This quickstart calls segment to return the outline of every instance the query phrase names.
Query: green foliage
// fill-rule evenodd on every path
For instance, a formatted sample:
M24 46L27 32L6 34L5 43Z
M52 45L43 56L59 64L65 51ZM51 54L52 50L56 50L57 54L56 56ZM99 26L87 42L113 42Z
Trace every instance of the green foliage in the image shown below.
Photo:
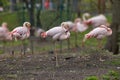
M103 75L103 80L110 80L110 76L107 75Z
M102 75L102 80L120 80L120 73L119 73L116 71L112 70L107 73L108 74ZM86 80L98 80L100 79L96 76L90 76L86 78L84 79Z
M108 72L108 74L103 75L103 80L119 80L120 78L120 74L116 71L111 70L111 71Z
M94 76L89 76L91 77L88 77L84 80L99 80L98 77Z
M3 54L3 50L0 50L0 54Z
M4 14L0 14L1 17L0 18L1 22L0 20L0 24L3 22L7 22L9 26L10 29L12 29L17 26L18 26L19 23L17 13L6 13Z
M118 72L112 70L110 71L109 71L108 75L111 76L115 76L113 77L118 76L119 76Z
M3 6L8 6L10 4L8 0L0 0L0 4L1 2Z

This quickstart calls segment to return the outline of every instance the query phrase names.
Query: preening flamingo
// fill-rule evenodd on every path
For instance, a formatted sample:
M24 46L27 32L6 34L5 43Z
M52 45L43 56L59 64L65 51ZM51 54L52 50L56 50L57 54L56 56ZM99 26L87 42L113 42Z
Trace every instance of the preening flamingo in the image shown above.
M18 40L23 40L29 38L30 34L30 28L31 24L28 22L24 22L23 26L16 27L16 28L11 31L11 33L13 37L13 39Z
M23 26L21 26L17 27L11 31L11 32L13 39L17 41L18 40L22 40L23 44L23 48L24 46L25 48L23 40L27 39L28 37L29 39L30 33L30 28L31 24L29 22L25 22L24 21ZM24 49L24 53L25 55L25 51Z
M112 35L112 31L110 27L109 29L106 25L102 25L100 26L96 28L95 28L87 34L85 34L83 41L82 45L83 44L84 47L84 42L88 39L92 38L96 38L98 41L98 47L101 48L101 40L105 37ZM100 60L101 61L105 61L100 57L99 61Z
M4 40L2 41L8 40L12 40L12 36L9 31L7 25L7 23L5 22L3 22L0 28L0 40Z
M101 38L102 39L105 37L112 35L112 29L106 26L106 25L102 25L94 29L87 34L86 33L83 40L83 44L84 46L84 42L88 39L93 38L95 38L100 41L98 43L100 44L97 46L101 47L100 40L101 42Z
M12 36L9 31L8 28L8 26L6 22L3 22L0 28L0 40L3 41L4 45L3 43L3 51L5 48L5 41L11 41L12 40Z
M74 22L75 25L74 26L72 30L72 31L79 32L83 32L87 30L88 29L88 25L85 24L80 18L76 18Z
M53 40L54 42L55 40L54 44L55 42L55 46L56 44L56 40L57 41L60 40L64 40L69 38L70 36L70 32L68 31L69 27L64 25L64 27L58 26L59 27L54 27L45 32L41 33L41 35L44 39L45 38L48 36L52 37ZM55 55L56 61L56 66L59 66L58 63L57 51L56 53L55 51ZM55 50L56 52L56 47L55 48Z
M65 21L67 22L62 22L61 25L61 27L65 28L67 31L71 31L75 25L72 21Z
M95 16L90 18L86 20L87 19L84 20L85 24L90 25L92 25L93 28L99 27L101 25L108 25L107 18L102 14Z

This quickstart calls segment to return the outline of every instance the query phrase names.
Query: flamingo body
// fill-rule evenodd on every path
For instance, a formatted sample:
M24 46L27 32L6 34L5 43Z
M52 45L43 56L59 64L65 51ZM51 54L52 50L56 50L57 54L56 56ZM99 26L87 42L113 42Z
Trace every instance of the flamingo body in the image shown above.
M65 33L67 31L62 27L59 26L57 27L52 28L47 31L46 30L46 35L49 36L53 36L59 33Z
M76 25L77 31L78 32L83 32L87 30L88 28L88 26L86 24L78 22Z
M12 37L7 27L7 23L3 23L1 27L0 28L0 40L12 40Z
M84 41L87 39L94 37L94 38L101 39L107 36L110 36L112 34L112 30L104 25L101 25L101 26L94 29L87 34L85 36Z
M26 22L22 25L24 26L17 27L14 29L13 30L11 33L12 33L13 38L21 40L23 40L29 37L30 35L30 29L27 27L30 27L30 23L28 22Z
M88 23L86 24L90 24L94 27L93 28L99 27L101 25L106 25L107 24L107 20L105 16L101 14L101 15L96 16L91 18L86 21Z

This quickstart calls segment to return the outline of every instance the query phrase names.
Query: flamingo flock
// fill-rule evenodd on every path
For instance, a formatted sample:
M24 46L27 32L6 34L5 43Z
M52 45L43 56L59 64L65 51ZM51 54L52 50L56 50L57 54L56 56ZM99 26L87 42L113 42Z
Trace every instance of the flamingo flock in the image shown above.
M98 45L99 43L98 47L101 47L101 44L100 43L103 38L108 36L112 35L112 30L107 26L109 26L107 20L107 18L102 14L95 16L90 18L90 14L89 13L85 13L82 18L77 18L73 21L75 22L69 21L63 22L58 26L52 28L46 31L42 29L37 30L36 35L37 33L37 37L48 38L46 37L51 37L55 44L58 41L62 40L66 40L70 38L70 32L79 32L81 33L87 30L90 26L90 24L93 28L94 29L89 32L90 33L85 34L84 38L83 39L82 43L83 47L85 42L87 42L85 41L91 38L96 38L98 41ZM20 40L24 40L30 37L30 28L31 24L29 22L25 22L24 21L23 26L21 26L17 27L10 32L7 27L7 23L3 23L1 27L0 28L0 40L16 40L14 41ZM57 53L58 52L55 52L56 64L56 66L58 66L58 62ZM55 50L56 51L56 47Z

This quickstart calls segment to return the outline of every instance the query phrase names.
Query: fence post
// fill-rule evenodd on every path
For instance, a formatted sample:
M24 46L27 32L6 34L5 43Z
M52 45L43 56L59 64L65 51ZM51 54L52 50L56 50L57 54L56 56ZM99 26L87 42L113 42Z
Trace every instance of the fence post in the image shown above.
M60 22L62 22L63 10L63 0L60 0L59 11L60 9ZM60 43L60 53L62 53L62 45L63 45L61 40Z
M67 0L67 19L69 22L70 18L70 0ZM70 48L70 39L68 37L67 41L68 47L68 51Z

